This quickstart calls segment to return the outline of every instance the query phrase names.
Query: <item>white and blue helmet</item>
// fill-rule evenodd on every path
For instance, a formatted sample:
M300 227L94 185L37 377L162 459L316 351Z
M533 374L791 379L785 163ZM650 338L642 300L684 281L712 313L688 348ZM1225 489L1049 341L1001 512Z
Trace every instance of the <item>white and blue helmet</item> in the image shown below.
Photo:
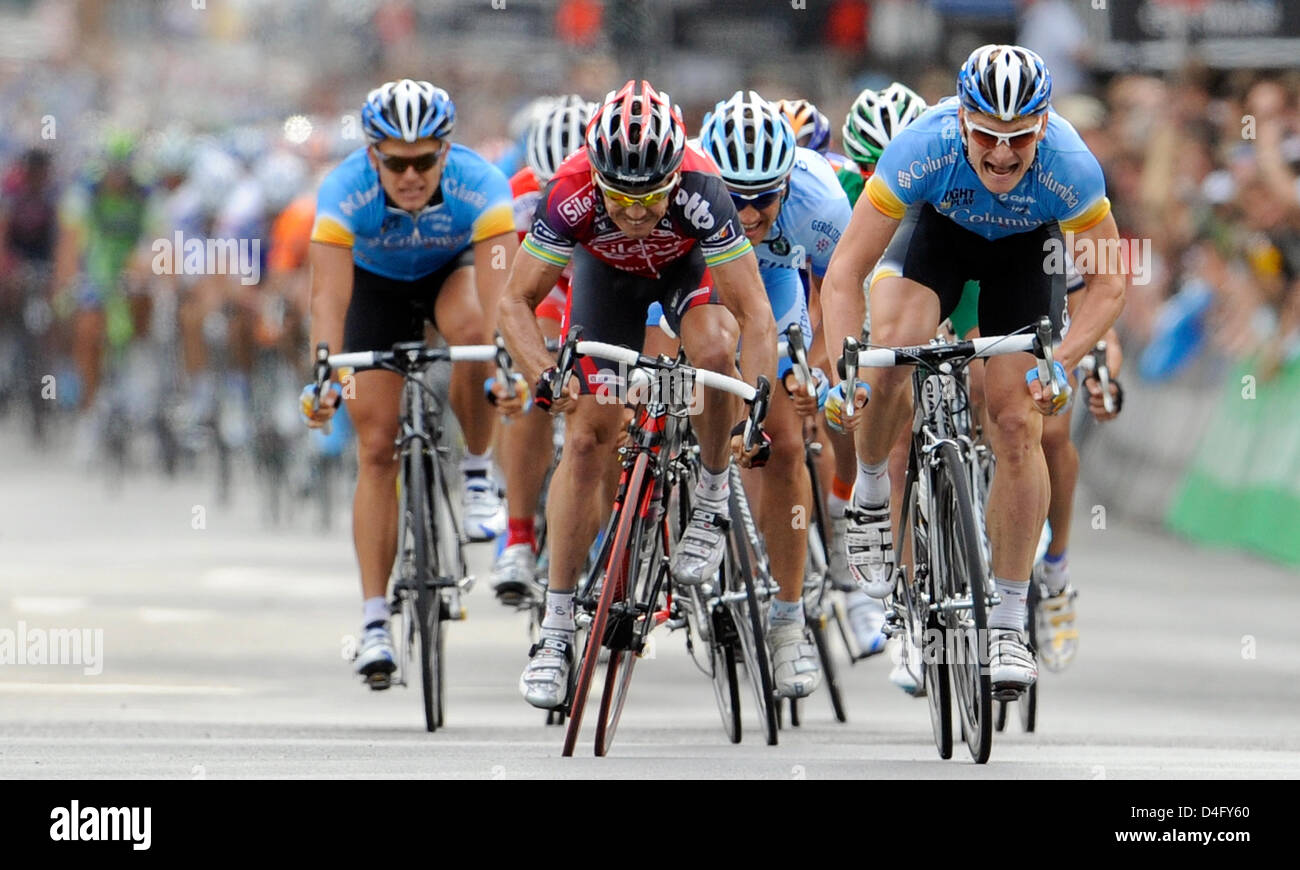
M570 95L552 100L528 130L525 137L525 156L527 165L531 168L539 182L543 184L553 176L561 163L570 155L584 145L586 127L600 106L577 95Z
M443 139L451 133L455 120L455 106L447 92L426 81L402 80L385 83L368 94L361 112L362 124L368 138L373 144L389 138L412 143L425 138Z
M1051 97L1051 76L1042 58L1032 50L1014 45L989 44L976 49L968 58L958 75L957 90L963 107L968 111L982 112L1004 121L1040 114L1048 109Z
M705 116L700 133L701 146L717 165L726 184L731 188L756 190L773 187L787 176L794 165L796 144L794 131L780 110L751 90L747 93L739 90L727 100L720 102Z

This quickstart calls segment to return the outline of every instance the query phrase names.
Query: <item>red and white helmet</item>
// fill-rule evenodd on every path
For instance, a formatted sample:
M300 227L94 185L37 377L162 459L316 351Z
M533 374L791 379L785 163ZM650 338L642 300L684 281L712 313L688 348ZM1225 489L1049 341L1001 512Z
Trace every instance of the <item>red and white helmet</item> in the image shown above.
M590 164L608 183L619 188L632 190L656 186L678 169L684 157L685 129L680 113L667 95L656 91L648 82L631 80L616 92L610 91L587 128L586 139Z

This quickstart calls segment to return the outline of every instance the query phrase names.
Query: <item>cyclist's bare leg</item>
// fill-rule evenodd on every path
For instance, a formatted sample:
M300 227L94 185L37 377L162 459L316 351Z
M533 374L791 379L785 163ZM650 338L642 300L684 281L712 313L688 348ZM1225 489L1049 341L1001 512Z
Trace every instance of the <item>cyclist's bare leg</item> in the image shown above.
M148 293L132 293L128 298L128 301L132 320L134 340L141 340L147 337L150 333L153 304L153 297Z
M1047 552L1054 557L1064 554L1068 548L1075 490L1079 466L1078 452L1070 437L1071 410L1057 416L1043 419L1042 445L1050 482L1050 502L1047 516L1051 526L1051 540ZM1078 390L1075 379L1071 376L1071 384Z
M811 509L811 486L803 459L803 418L796 413L793 402L782 389L775 389L764 427L772 440L770 457L765 467L756 472L763 484L757 496L759 501L759 526L766 540L772 576L781 588L776 598L788 602L799 601L802 594L807 544L807 530ZM800 512L802 521L797 523L795 511Z
M401 376L386 371L366 371L355 374L354 397L346 399L347 410L357 434L358 442L358 475L353 507L353 534L361 576L363 595L366 599L385 596L396 551L398 506L395 494L398 465L394 445L398 430L398 419L403 383Z
M574 589L589 549L610 509L613 500L593 497L593 482L607 476L623 421L622 404L602 403L593 395L581 395L577 401L575 410L565 418L565 442L561 459L552 478L547 504L547 522L550 557L548 589L567 593Z
M475 286L473 266L456 269L445 281L435 301L435 325L449 345L474 345L491 343ZM451 374L450 401L465 438L466 446L470 453L480 455L486 452L492 441L495 417L492 407L483 395L482 384L492 373L490 364L461 362L455 365Z
M499 460L506 482L508 515L510 520L530 520L534 517L549 464L546 459L550 454L552 419L547 412L536 408L500 427L501 454ZM546 339L558 338L561 326L556 321L538 317L538 326Z
M875 282L870 297L873 344L884 346L902 346L924 344L935 334L940 317L939 297L917 282L901 277L886 277ZM871 399L862 412L863 418L856 433L857 455L861 461L874 464L886 461L911 420L911 367L900 367L870 369L867 379L871 386Z
M81 385L79 408L83 412L92 407L101 381L103 356L106 339L106 319L102 309L78 311L74 319L73 343L73 354Z
M996 578L1024 582L1029 579L1038 536L1047 513L1050 496L1048 471L1041 445L1043 418L1034 407L1025 386L1025 372L1035 364L1030 354L1012 354L989 359L986 364L985 393L990 424L988 433L997 461L997 471L990 491L987 518L992 551L992 569Z
M693 367L709 370L739 378L734 361L739 339L739 328L730 313L722 305L700 305L686 312L681 321L681 336L688 360ZM730 430L741 417L737 399L722 391L700 388L702 397L700 413L692 420L699 440L702 462L707 469L720 470L728 466L730 451ZM750 380L757 376L751 373Z

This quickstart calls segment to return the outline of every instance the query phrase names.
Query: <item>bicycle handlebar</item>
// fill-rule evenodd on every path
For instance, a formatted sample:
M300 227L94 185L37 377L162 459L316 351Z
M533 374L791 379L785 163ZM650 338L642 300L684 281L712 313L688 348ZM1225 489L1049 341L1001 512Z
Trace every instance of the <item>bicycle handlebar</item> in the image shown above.
M416 343L398 350L353 352L327 355L327 366L331 368L351 368L358 371L379 368L392 364L400 358L411 364L449 360L453 362L490 362L496 359L497 345L467 345L442 348L430 348Z
M695 381L711 388L720 390L737 396L748 402L754 402L759 392L756 388L738 379L707 370L702 370L682 365L674 365L675 369L685 372L691 372ZM628 348L599 342L579 341L575 346L578 354L606 358L632 366L662 367L656 361Z

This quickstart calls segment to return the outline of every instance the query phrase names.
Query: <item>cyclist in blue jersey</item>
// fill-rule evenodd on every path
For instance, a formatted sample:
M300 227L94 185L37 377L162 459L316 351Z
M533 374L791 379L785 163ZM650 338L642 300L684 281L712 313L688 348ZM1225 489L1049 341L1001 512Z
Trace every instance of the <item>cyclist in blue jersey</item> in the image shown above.
M827 350L834 355L863 320L862 280L879 260L870 293L873 344L923 345L958 303L966 279L981 281L977 318L983 335L1008 334L1050 313L1059 328L1064 301L1065 269L1046 252L1065 250L1063 231L1082 244L1119 244L1100 166L1071 126L1050 109L1051 76L1039 56L1019 46L986 45L973 52L958 76L958 99L945 100L895 135L881 156L824 281ZM987 524L993 548L992 571L1001 601L989 612L990 677L996 693L1018 692L1037 681L1037 664L1022 635L1035 544L1049 506L1049 481L1041 445L1042 417L1062 412L1070 393L1053 398L1037 380L1033 358L1025 353L990 358L985 367L985 395L998 468L989 499ZM893 590L895 557L891 533L889 451L910 419L910 373L902 367L869 371L874 401L846 421L855 429L859 466L846 541L850 571L868 594L883 597ZM1085 278L1089 291L1056 355L1065 369L1074 367L1114 322L1123 306L1124 281L1102 263ZM827 402L828 414L842 411L842 384ZM865 389L850 399L865 405Z
M849 221L852 210L829 162L815 151L797 146L794 131L779 109L754 92L737 92L706 116L700 134L701 149L715 161L738 212L741 227L754 248L779 334L796 322L806 336L812 334L801 274L808 272L813 290L818 291L834 248ZM815 648L805 635L802 592L807 545L807 524L791 523L791 504L810 510L811 488L804 462L803 417L817 414L817 400L792 392L789 359L782 356L777 373L788 390L775 392L766 427L773 440L771 457L763 477L753 476L761 529L768 543L772 574L781 588L771 605L769 638L778 693L790 697L804 696L816 688L822 678Z
M325 341L333 351L372 351L423 338L426 320L430 320L450 345L481 344L491 341L493 312L517 246L509 185L501 172L467 148L450 142L456 107L446 92L427 82L404 79L371 90L361 111L369 144L348 156L321 184L312 238L311 347ZM355 375L355 390L348 390L348 411L359 440L359 476L354 502L354 536L361 573L365 631L358 658L358 670L373 688L387 687L381 676L395 671L386 589L396 550L397 502L394 496L398 468L393 451L403 379L391 372L375 371ZM466 440L466 527L472 539L487 539L499 507L488 454L495 417L480 388L491 367L461 363L453 369L450 400ZM322 426L335 409L340 391L335 384L322 399L309 424Z

